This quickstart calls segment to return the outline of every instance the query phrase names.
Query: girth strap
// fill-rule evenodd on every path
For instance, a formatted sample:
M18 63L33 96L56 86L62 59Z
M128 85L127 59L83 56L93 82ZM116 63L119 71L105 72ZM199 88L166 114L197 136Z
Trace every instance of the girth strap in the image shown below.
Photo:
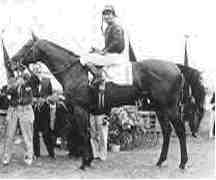
M105 79L99 86L98 101L98 108L100 109L104 109L105 107L105 90L106 84Z

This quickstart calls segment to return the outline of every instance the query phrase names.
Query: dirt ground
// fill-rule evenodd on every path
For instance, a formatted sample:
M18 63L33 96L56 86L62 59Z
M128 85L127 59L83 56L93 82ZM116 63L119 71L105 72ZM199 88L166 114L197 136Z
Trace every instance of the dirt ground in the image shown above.
M172 137L168 156L167 164L158 169L155 165L160 153L161 143L161 137L158 145L149 149L136 149L132 151L127 151L116 153L109 153L107 160L102 162L98 160L93 162L92 167L86 169L86 171L82 171L78 169L81 163L80 159L68 159L65 151L56 150L57 158L55 161L48 158L45 151L44 147L42 148L43 154L40 160L35 161L30 167L23 163L23 151L22 144L18 145L14 145L14 152L16 152L13 157L12 162L7 166L0 165L0 178L201 178L214 177L215 173L215 143L214 139L208 139L207 134L203 134L197 140L189 136L187 137L188 153L189 159L186 170L181 170L178 168L180 156L180 152L178 140L174 137ZM0 155L2 158L3 145L1 142L0 147Z

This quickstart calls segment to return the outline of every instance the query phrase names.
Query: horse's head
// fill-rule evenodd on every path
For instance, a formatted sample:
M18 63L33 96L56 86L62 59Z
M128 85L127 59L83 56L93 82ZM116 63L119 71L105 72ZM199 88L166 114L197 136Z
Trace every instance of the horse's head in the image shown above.
M59 78L61 78L59 74L63 73L71 67L80 62L79 60L79 56L72 52L54 43L47 40L39 39L33 34L32 35L32 39L29 40L12 58L13 63L18 67L22 65L26 66L32 63L35 63L39 61L43 62L54 75L59 75Z
M32 39L28 40L26 44L12 57L12 61L13 65L15 64L16 66L25 65L27 66L28 65L31 63L36 63L38 60L36 55L37 53L36 54L36 49L35 47L37 43L39 40L32 32Z

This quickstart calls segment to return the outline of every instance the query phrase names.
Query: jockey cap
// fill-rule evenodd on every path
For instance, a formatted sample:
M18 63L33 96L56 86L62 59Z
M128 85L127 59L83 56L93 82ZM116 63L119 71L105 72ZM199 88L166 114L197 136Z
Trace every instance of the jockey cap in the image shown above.
M113 6L111 5L106 5L103 10L102 13L103 15L107 13L107 12L111 12L116 18L116 13Z

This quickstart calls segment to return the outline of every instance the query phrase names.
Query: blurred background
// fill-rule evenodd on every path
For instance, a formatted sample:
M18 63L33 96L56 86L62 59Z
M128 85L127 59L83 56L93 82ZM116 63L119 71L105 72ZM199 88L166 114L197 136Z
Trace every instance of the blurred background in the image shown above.
M165 0L161 1L155 0L130 0L126 1L122 0L81 0L77 1L65 0L0 0L0 31L10 56L13 56L24 44L30 37L30 33L32 29L38 37L52 41L81 55L89 50L91 46L103 47L103 39L100 27L101 25L101 12L105 4L110 4L114 5L119 20L128 33L138 60L149 58L158 58L180 63L184 63L184 51L185 35L189 35L188 42L188 50L189 66L196 68L203 72L205 83L212 92L216 79L216 56L215 51L216 47L215 22L216 12L213 0ZM3 56L1 47L0 52L0 87L6 83L6 76L3 64ZM52 77L45 66L43 66L44 74L52 78L52 83L57 90L61 91L61 87L57 81Z

